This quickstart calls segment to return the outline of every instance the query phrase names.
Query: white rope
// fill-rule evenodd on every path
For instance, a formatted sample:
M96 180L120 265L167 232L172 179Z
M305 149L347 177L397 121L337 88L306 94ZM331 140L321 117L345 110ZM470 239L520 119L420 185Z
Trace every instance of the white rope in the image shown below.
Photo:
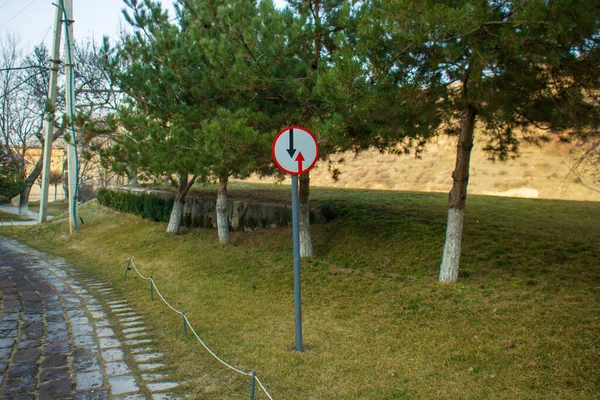
M152 278L149 279L153 282L152 283L154 288L159 295L160 297L167 306L175 312L181 315L183 315L183 312L180 311L171 306L168 302L162 295Z
M185 315L184 318L187 324L190 328L198 340L211 355L224 365L233 370L243 375L250 376L252 376L252 374L241 370L234 367L224 361L213 352L204 342L199 336Z
M221 363L232 370L240 374L247 376L252 376L252 373L249 373L236 368L226 362L216 355L204 342L200 337L191 324L184 312L178 310L171 306L161 293L155 283L152 277L145 277L137 268L132 258L127 259L133 267L136 272L142 279L151 281L153 287L156 291L162 300L170 309L179 314L182 315L186 324L191 330L194 335L197 339L208 352L216 359ZM254 378L267 396L270 400L274 400L273 399L257 376L254 376Z
M258 377L255 376L255 380L257 381L259 385L270 400L274 400L273 399L261 382Z
M130 265L132 265L137 274L143 279L146 280L151 280L151 278L143 276L140 272L135 265L135 264L132 258L129 258L128 261L130 261Z
M159 290L154 281L152 277L144 277L137 268L132 258L128 258L137 273L142 279L148 280L152 282L152 285L164 303L171 309L175 312L181 315L184 313L176 309L172 306L170 304L164 297Z

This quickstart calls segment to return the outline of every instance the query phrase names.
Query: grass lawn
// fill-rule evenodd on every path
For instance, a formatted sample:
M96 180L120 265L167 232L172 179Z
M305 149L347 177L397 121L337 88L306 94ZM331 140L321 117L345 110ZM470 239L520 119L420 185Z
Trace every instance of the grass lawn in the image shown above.
M47 214L54 217L58 216L68 211L69 206L68 201L58 201L54 202L48 202ZM34 202L30 202L29 207L32 211L39 212L39 201Z
M148 285L131 272L123 278L126 259L132 256L144 275L152 275L161 291L176 308L182 309L207 344L224 360L242 369L256 372L275 399L578 399L600 397L600 203L533 200L471 196L468 200L460 281L455 286L436 283L445 231L447 195L439 194L315 188L311 194L315 202L330 202L340 210L337 220L312 227L316 257L302 262L304 344L307 351L298 355L294 350L293 263L291 230L286 228L232 233L233 245L219 246L215 229L191 229L176 237L165 234L166 224L152 222L102 207L95 201L82 205L80 212L86 222L79 233L69 236L66 214L39 228L15 229L15 236L34 246L62 256L94 275L109 282L145 316L158 347L169 356L177 378L186 382L182 392L201 399L244 399L249 397L249 380L220 365L190 335L183 337L181 319L160 302L149 298ZM263 199L285 200L290 188L271 186L260 192ZM241 184L237 190L257 189Z
M1 211L0 212L0 221L5 223L9 223L12 221L26 221L29 219L24 219L19 216L19 215L8 213Z

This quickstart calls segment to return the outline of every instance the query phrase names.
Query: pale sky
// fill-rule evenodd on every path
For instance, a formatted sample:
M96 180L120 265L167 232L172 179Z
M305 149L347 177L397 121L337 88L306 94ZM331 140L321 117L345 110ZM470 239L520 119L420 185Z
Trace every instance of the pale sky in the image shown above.
M55 4L59 0L0 0L0 37L5 37L8 33L17 34L20 39L20 44L24 47L32 48L43 41L50 49L55 11ZM98 41L105 35L111 37L117 37L121 23L125 24L121 11L125 6L122 0L73 0L74 13L74 35L76 40L88 37L92 37ZM172 0L161 0L168 9L173 16ZM284 7L286 0L274 0L275 6Z

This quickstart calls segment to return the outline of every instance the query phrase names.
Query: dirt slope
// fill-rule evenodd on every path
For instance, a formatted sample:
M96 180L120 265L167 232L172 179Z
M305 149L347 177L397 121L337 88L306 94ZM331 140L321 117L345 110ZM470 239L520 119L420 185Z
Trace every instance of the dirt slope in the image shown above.
M476 143L471 160L471 176L469 186L469 193L499 196L596 201L600 201L600 193L586 188L570 172L569 165L573 164L573 156L569 145L557 143L548 144L542 147L531 145L523 145L520 150L520 157L506 162L492 162L482 149L484 143ZM456 149L456 138L443 136L437 139L436 143L427 146L420 159L415 159L414 155L398 155L381 154L376 151L365 152L357 157L350 153L337 158L345 161L338 164L341 174L337 182L333 180L324 163L319 164L311 173L311 184L315 186L391 190L448 192L452 184L451 174L454 168ZM261 180L257 178L250 178L251 182L273 182L273 180Z

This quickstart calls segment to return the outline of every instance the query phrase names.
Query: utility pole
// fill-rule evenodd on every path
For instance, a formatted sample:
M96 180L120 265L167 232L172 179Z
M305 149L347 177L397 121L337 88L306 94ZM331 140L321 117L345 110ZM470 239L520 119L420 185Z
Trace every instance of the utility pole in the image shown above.
M47 114L45 125L45 138L43 154L42 188L40 201L39 222L42 223L47 220L47 209L49 194L49 188L52 152L52 146L54 131L55 110L57 93L58 70L60 62L60 45L62 33L62 10L56 6L54 30L55 32L52 50L52 56L50 70L50 76L48 93Z
M66 109L69 120L70 130L67 141L68 155L69 204L70 233L78 229L78 206L77 202L78 192L78 164L76 142L76 134L74 126L75 111L74 76L74 62L73 13L73 0L61 0L60 4L63 8L63 14L66 27L65 47L66 89Z

